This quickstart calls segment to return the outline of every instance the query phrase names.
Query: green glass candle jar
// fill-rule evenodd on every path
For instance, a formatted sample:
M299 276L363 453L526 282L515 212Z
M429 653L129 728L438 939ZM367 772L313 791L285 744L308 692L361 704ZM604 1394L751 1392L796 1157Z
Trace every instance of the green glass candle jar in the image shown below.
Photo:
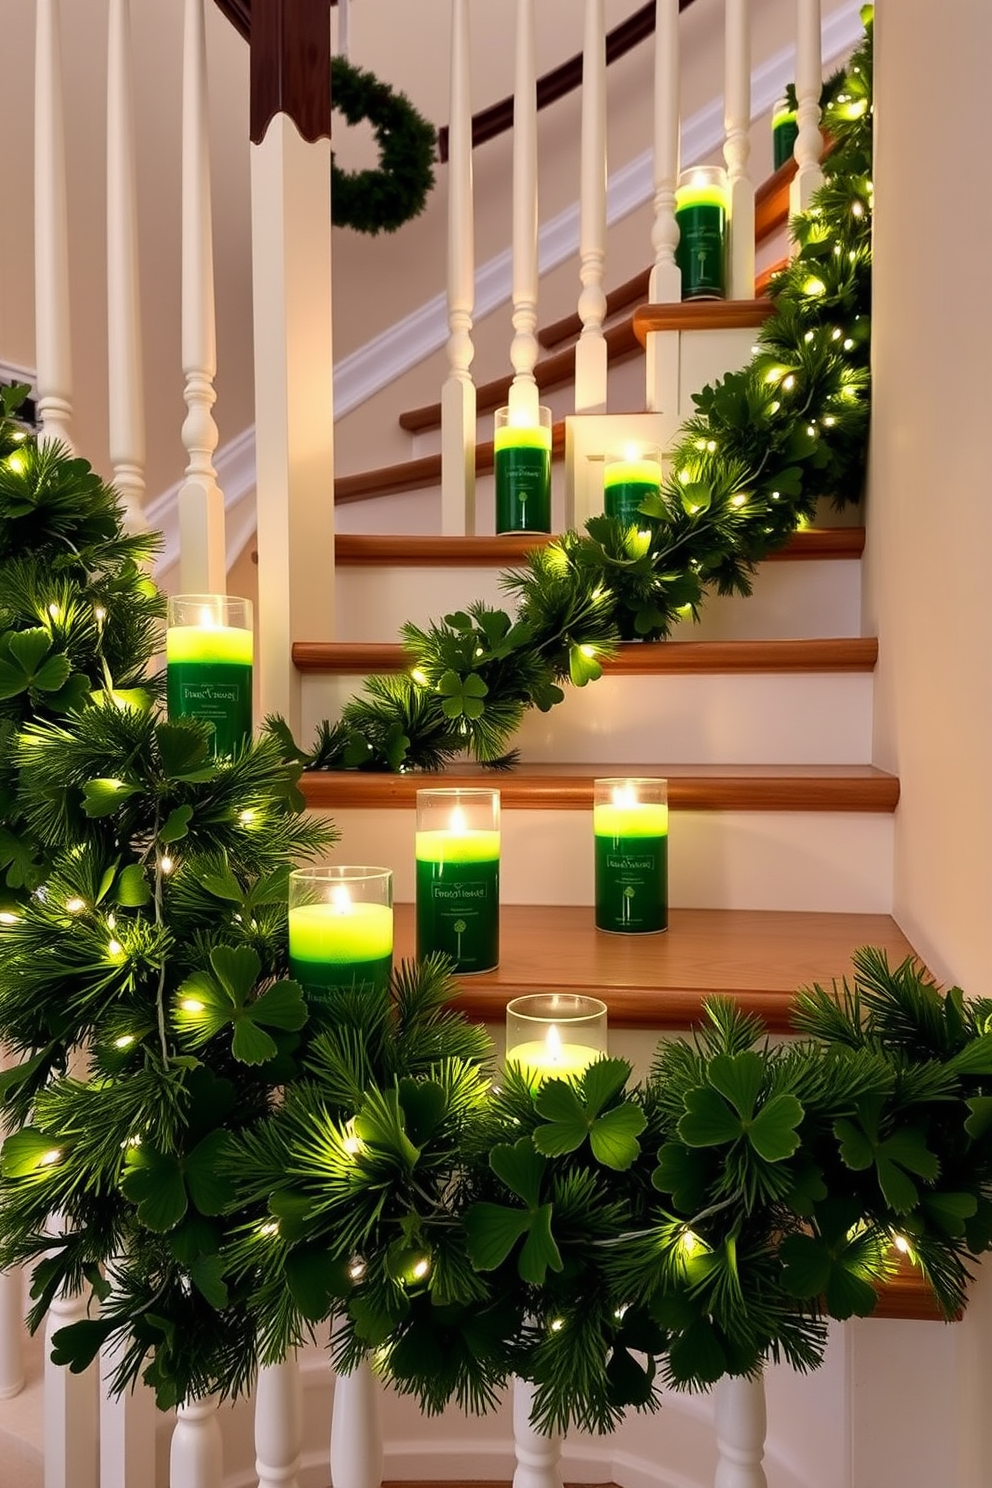
M425 789L417 792L416 865L416 915L418 959L440 951L448 956L459 973L475 973L494 969L499 961L500 792L481 789Z
M655 933L668 929L668 826L667 781L658 777L605 778L594 781L595 919L596 929L623 934Z
M772 121L773 162L776 171L792 157L798 132L797 112L784 97L776 103L773 110Z
M537 409L537 416L505 406L495 412L494 461L496 512L495 527L497 533L551 533L551 473L552 425L550 408L542 406Z
M659 496L662 472L659 451L655 446L628 446L622 454L607 456L604 468L604 508L607 515L627 524L643 523L644 519L638 508L648 496Z
M387 987L392 967L393 939L392 870L383 867L314 865L290 873L288 922L290 975L302 985L308 998L316 1003L326 999L331 988L368 986L373 991Z
M253 641L251 600L221 595L179 595L168 599L166 647L167 671L167 706L169 719L193 717L212 726L215 757L229 757L249 743L252 733L252 695Z
M712 298L723 299L726 295L728 193L726 172L720 166L695 167L680 177L675 200L675 216L680 235L675 257L682 276L682 299Z

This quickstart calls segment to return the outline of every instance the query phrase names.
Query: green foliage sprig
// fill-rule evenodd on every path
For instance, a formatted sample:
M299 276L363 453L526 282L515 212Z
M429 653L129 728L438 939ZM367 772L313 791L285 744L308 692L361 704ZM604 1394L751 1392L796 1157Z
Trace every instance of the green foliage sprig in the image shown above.
M380 153L379 168L347 172L332 161L332 223L372 235L394 231L422 212L434 183L435 127L422 117L403 94L396 92L369 72L360 69L338 55L331 62L332 102L351 125L366 119L371 123Z
M843 507L861 497L868 433L872 184L871 16L866 37L825 109L823 125L835 143L824 164L825 181L808 210L791 220L799 251L769 287L776 311L757 334L757 350L745 370L730 374L695 397L697 411L681 430L659 498L643 502L636 527L602 516L530 553L521 569L503 572L500 585L517 600L514 614L478 603L425 628L407 624L402 631L410 669L400 676L370 679L333 724L324 723L309 761L311 769L437 769L465 752L486 765L513 763L510 741L527 708L549 709L563 697L563 683L581 687L599 677L602 663L622 640L663 640L682 619L696 617L707 592L749 594L754 567L812 517L821 498Z

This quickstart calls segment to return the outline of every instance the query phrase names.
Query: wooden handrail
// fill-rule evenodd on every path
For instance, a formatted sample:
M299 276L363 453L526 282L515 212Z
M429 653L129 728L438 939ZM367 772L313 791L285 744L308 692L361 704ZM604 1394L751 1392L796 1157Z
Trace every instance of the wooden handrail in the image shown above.
M215 4L243 38L250 43L251 37L251 0L215 0ZM336 6L339 0L326 0L329 7Z
M607 66L655 32L656 0L649 1L607 35L605 42ZM539 79L536 88L536 106L539 111L581 85L583 60L580 52ZM508 130L513 123L513 96L508 96L475 115L472 120L472 144L473 148ZM438 130L437 155L440 163L447 163L449 126L443 126ZM694 0L679 0L680 13L692 4Z

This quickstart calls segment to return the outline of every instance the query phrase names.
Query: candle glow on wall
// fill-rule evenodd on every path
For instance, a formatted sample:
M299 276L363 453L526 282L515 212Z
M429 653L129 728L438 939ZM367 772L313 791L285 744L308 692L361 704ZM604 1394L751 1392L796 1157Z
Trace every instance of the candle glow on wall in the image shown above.
M252 601L223 595L182 595L169 597L166 641L168 718L193 717L212 725L215 756L219 758L233 755L250 740L252 732L252 683L253 658Z
M500 792L482 789L425 789L417 792L416 887L417 956L421 958L438 951L447 954L460 974L492 970L499 962Z
M319 865L296 870L290 874L288 919L290 974L316 1002L331 988L367 985L380 989L388 983L392 964L393 940L392 870L379 866Z
M551 533L551 476L552 424L550 407L540 406L535 419L533 411L508 407L498 408L495 413L494 462L496 505L496 530L498 534L535 532Z
M654 933L668 929L668 824L667 781L653 776L623 779L605 778L594 781L595 919L596 929L623 934Z
M534 1091L548 1078L576 1078L593 1062L607 1053L607 1006L599 999L579 994L545 992L525 995L511 1000L506 1007L506 1065L518 1067Z

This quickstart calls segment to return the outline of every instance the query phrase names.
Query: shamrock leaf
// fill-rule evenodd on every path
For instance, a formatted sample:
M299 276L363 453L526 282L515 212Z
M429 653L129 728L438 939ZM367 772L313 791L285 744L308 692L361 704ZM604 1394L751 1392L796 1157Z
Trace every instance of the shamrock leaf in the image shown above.
M142 864L134 863L125 867L117 877L116 886L116 902L123 907L136 908L147 904L152 896L144 875Z
M521 1236L526 1238L518 1259L518 1272L523 1279L535 1285L544 1285L548 1268L561 1271L563 1262L551 1230L552 1204L540 1204L540 1190L546 1163L529 1138L523 1137L515 1145L497 1144L490 1153L490 1166L512 1192L524 1201L523 1209L483 1201L472 1205L465 1214L465 1229L468 1253L473 1266L478 1271L495 1270L505 1261Z
M194 720L181 718L157 724L155 733L162 770L168 780L188 782L203 782L213 779L218 770L211 756L211 744L203 724Z
M446 717L453 719L459 718L474 719L481 717L485 710L483 699L487 696L489 689L483 678L473 671L463 676L451 668L443 673L437 685L437 689L443 700L441 706Z
M180 986L176 995L175 1019L193 1047L200 1047L228 1026L233 1026L232 1053L239 1063L261 1065L278 1054L278 1046L265 1028L295 1031L302 1028L308 1016L302 990L296 982L285 980L274 983L258 996L253 996L260 970L260 959L250 947L218 946L210 954L211 972L201 971L193 974Z
M919 1191L910 1174L932 1183L939 1174L939 1159L928 1149L923 1131L916 1127L902 1127L883 1138L880 1134L881 1103L879 1099L865 1099L857 1103L859 1122L843 1117L834 1123L834 1133L840 1145L840 1157L847 1167L857 1171L875 1167L878 1183L887 1204L897 1213L908 1213L919 1203Z
M880 1281L887 1272L886 1245L875 1231L857 1225L859 1205L855 1202L841 1200L824 1203L816 1208L817 1234L790 1235L781 1243L780 1256L783 1263L782 1280L787 1291L801 1299L822 1298L830 1315L842 1320L854 1316L868 1316L875 1310L877 1294L873 1281Z
M88 678L82 673L76 673L69 676L67 681L55 691L48 693L44 700L49 710L59 713L78 711L92 695Z
M61 1150L57 1139L34 1128L25 1127L6 1138L0 1151L0 1173L4 1178L13 1179L43 1175L61 1157Z
M579 1086L563 1080L548 1080L542 1085L535 1102L537 1113L546 1118L548 1124L538 1127L533 1134L534 1145L538 1152L551 1156L577 1150L588 1138L594 1157L603 1165L618 1171L628 1170L640 1152L638 1137L647 1123L641 1108L628 1100L603 1111L619 1095L630 1073L630 1064L618 1059L601 1059L586 1068Z
M140 787L112 777L90 779L83 788L83 809L85 814L92 819L103 817L113 813L132 796L139 792Z
M189 805L182 805L172 810L158 831L158 839L161 844L167 845L180 840L187 835L189 823L193 815L193 808Z
M315 1323L325 1320L333 1309L334 1300L348 1298L355 1289L347 1261L332 1258L324 1248L297 1250L286 1257L285 1268L286 1283L293 1301L306 1319Z
M652 1185L661 1192L670 1194L675 1208L683 1214L694 1214L704 1207L709 1183L712 1176L712 1167L701 1149L691 1149L680 1143L672 1141L664 1144L658 1152L658 1165L652 1175Z
M577 687L583 687L591 681L598 680L602 674L602 666L597 658L595 646L586 644L572 644L569 648L569 673L572 684Z
M122 1191L137 1207L137 1218L147 1228L161 1234L170 1230L185 1218L190 1202L201 1214L210 1216L220 1214L233 1197L234 1188L232 1179L221 1172L221 1164L230 1152L230 1134L223 1130L209 1132L187 1155L163 1153L146 1143L129 1147L121 1185Z
M388 1155L403 1168L412 1171L420 1156L420 1146L412 1140L407 1128L407 1114L400 1097L400 1089L396 1087L383 1092L372 1087L367 1090L360 1110L354 1120L354 1134L368 1146ZM415 1104L408 1091L405 1097Z
M766 1162L775 1163L789 1158L799 1146L800 1139L796 1129L804 1116L803 1106L790 1092L774 1095L756 1108L764 1077L764 1065L759 1055L750 1050L734 1055L720 1054L710 1060L707 1069L708 1085L691 1088L685 1096L686 1111L678 1125L678 1134L688 1147L703 1147L721 1145L745 1138L752 1149Z
M68 1365L71 1373L78 1374L86 1370L93 1361L118 1324L113 1319L87 1318L56 1330L52 1336L50 1357L53 1362L63 1366Z
M702 514L708 510L712 499L712 491L710 486L702 482L687 482L680 485L680 497L685 514L691 517Z
M45 628L40 627L18 632L8 632L0 642L0 700L16 696L28 690L45 693L57 693L66 682L71 672L70 660L62 653L50 654L53 644L51 636Z

